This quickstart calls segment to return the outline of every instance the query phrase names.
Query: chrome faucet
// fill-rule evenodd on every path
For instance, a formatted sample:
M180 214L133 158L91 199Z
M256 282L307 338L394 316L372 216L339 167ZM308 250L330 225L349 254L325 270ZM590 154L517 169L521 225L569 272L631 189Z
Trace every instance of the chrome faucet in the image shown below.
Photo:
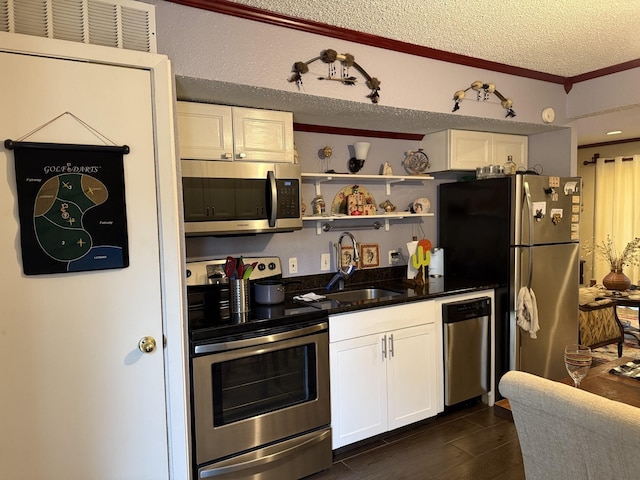
M356 269L355 265L359 259L358 244L353 234L349 232L343 232L340 236L337 244L336 261L337 272L327 285L325 290L330 290L337 281L338 283L338 290L344 290L344 280L350 277L354 273ZM342 265L342 239L347 236L350 238L352 243L354 252L352 261L354 262L346 266L346 267Z

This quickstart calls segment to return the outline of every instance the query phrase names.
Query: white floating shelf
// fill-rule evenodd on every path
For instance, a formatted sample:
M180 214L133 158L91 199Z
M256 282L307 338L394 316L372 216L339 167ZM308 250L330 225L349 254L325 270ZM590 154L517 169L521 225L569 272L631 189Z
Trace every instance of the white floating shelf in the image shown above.
M386 195L390 196L390 185L405 182L421 182L427 180L433 180L433 177L429 175L410 175L406 176L390 175L367 175L351 174L329 173L301 173L302 181L309 180L315 182L315 191L316 195L321 195L321 190L320 185L325 182L330 182L334 181L344 183L382 183L386 185Z

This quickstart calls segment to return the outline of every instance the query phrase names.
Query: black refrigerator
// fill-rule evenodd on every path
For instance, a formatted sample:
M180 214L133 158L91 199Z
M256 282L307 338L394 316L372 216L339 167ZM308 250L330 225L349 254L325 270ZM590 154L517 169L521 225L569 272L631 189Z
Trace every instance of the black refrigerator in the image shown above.
M516 369L553 379L567 377L563 359L564 345L578 342L579 235L581 179L577 177L557 177L534 175L515 175L502 177L441 184L439 188L439 213L438 244L445 252L444 278L490 282L497 285L495 307L496 381L508 370ZM523 287L529 287L536 297L540 329L533 339L528 331L516 326L516 313L518 294Z

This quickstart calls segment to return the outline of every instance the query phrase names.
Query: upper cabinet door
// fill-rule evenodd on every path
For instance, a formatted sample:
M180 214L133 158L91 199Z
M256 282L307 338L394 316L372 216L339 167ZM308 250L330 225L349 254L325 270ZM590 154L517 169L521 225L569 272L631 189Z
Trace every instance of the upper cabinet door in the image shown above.
M291 112L270 111L233 107L234 145L235 149L234 160L249 161L279 162L294 163L293 116Z
M495 164L502 165L507 162L509 156L511 156L513 162L515 162L518 168L523 167L525 170L528 166L528 137L520 135L497 134L493 134L493 155Z
M227 160L232 162L233 158L232 108L228 106L213 105L188 102L177 102L179 149L181 159Z
M492 139L490 134L484 132L462 131L452 130L450 139L451 145L451 163L450 168L464 170L474 170L478 167L490 164L492 161Z
M526 136L474 131L452 130L444 130L425 135L423 141L427 154L432 162L431 173L453 170L464 171L473 171L480 167L491 165L503 166L511 155L519 170L528 168L528 137Z

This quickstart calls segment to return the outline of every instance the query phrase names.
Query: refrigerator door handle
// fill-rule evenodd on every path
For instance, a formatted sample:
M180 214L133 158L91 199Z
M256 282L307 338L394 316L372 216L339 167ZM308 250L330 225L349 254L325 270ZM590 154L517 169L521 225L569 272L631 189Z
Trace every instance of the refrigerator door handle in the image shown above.
M525 180L524 185L524 189L527 209L528 211L529 231L528 246L531 247L533 246L533 234L534 224L533 209L529 185ZM531 288L532 281L533 263L533 249L529 248L528 273L527 287Z

